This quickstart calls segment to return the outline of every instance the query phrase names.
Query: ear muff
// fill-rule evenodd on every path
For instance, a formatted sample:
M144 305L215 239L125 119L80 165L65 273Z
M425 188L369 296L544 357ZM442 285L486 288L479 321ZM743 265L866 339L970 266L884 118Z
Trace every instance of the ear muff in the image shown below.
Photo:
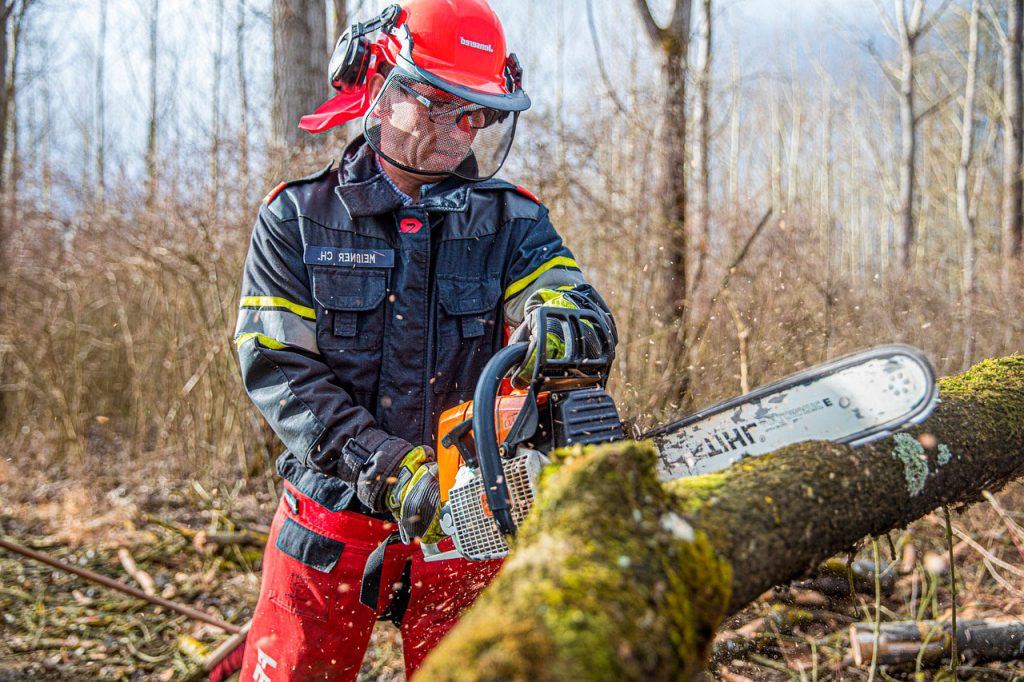
M339 91L348 90L362 85L365 80L369 65L371 53L369 40L363 35L353 36L354 25L340 37L329 63L329 75L332 86Z
M389 32L396 26L401 14L400 5L394 4L388 7L377 17L369 22L353 24L339 39L334 49L328 68L331 84L336 90L343 91L362 86L365 82L372 58L371 42L365 35L382 29Z

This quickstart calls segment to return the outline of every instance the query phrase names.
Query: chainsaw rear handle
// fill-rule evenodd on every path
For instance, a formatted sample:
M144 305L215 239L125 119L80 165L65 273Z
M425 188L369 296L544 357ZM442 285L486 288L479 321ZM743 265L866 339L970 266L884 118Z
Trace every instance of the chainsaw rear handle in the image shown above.
M496 395L506 374L525 360L529 345L526 341L511 344L497 352L486 364L476 384L472 420L476 452L488 506L502 533L506 535L515 535L516 526L512 517L510 493L503 474L503 469L495 422Z

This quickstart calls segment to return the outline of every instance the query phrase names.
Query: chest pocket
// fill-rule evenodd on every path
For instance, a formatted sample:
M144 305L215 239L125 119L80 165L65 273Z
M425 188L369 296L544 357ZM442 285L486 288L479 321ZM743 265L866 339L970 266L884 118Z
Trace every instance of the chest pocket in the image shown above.
M496 312L501 293L500 278L496 276L479 279L461 279L439 276L437 280L438 296L442 313L439 317L434 388L435 393L464 392L473 390L476 379L491 356L500 344L500 313Z
M313 274L313 296L320 308L317 312L317 341L321 349L363 350L381 347L384 325L384 299L386 288L386 275L385 271L364 269L341 270L336 268L315 268Z

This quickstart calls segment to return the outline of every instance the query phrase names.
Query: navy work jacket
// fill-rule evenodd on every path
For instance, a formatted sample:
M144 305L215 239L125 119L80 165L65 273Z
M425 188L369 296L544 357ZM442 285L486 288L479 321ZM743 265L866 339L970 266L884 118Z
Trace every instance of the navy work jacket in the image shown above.
M416 204L408 205L381 171L372 151L362 140L349 145L337 170L332 165L309 177L281 185L268 195L259 211L245 265L236 338L244 387L287 449L278 461L278 471L300 490L331 510L348 509L386 519L383 501L388 482L406 452L416 445L435 445L438 416L445 410L469 399L484 364L504 344L504 327L521 323L527 301L539 289L564 287L593 308L607 311L549 221L547 211L533 196L500 179L471 183L452 177L434 186Z

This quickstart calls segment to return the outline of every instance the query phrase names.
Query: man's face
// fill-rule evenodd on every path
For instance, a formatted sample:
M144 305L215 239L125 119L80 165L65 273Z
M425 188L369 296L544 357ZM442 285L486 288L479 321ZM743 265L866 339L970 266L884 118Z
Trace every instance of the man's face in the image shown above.
M371 83L371 93L374 98L384 90L371 115L381 118L379 145L384 155L407 167L442 175L454 171L469 155L478 130L485 125L485 113L481 108L429 85L402 78L392 78L385 86L383 77L376 75Z

